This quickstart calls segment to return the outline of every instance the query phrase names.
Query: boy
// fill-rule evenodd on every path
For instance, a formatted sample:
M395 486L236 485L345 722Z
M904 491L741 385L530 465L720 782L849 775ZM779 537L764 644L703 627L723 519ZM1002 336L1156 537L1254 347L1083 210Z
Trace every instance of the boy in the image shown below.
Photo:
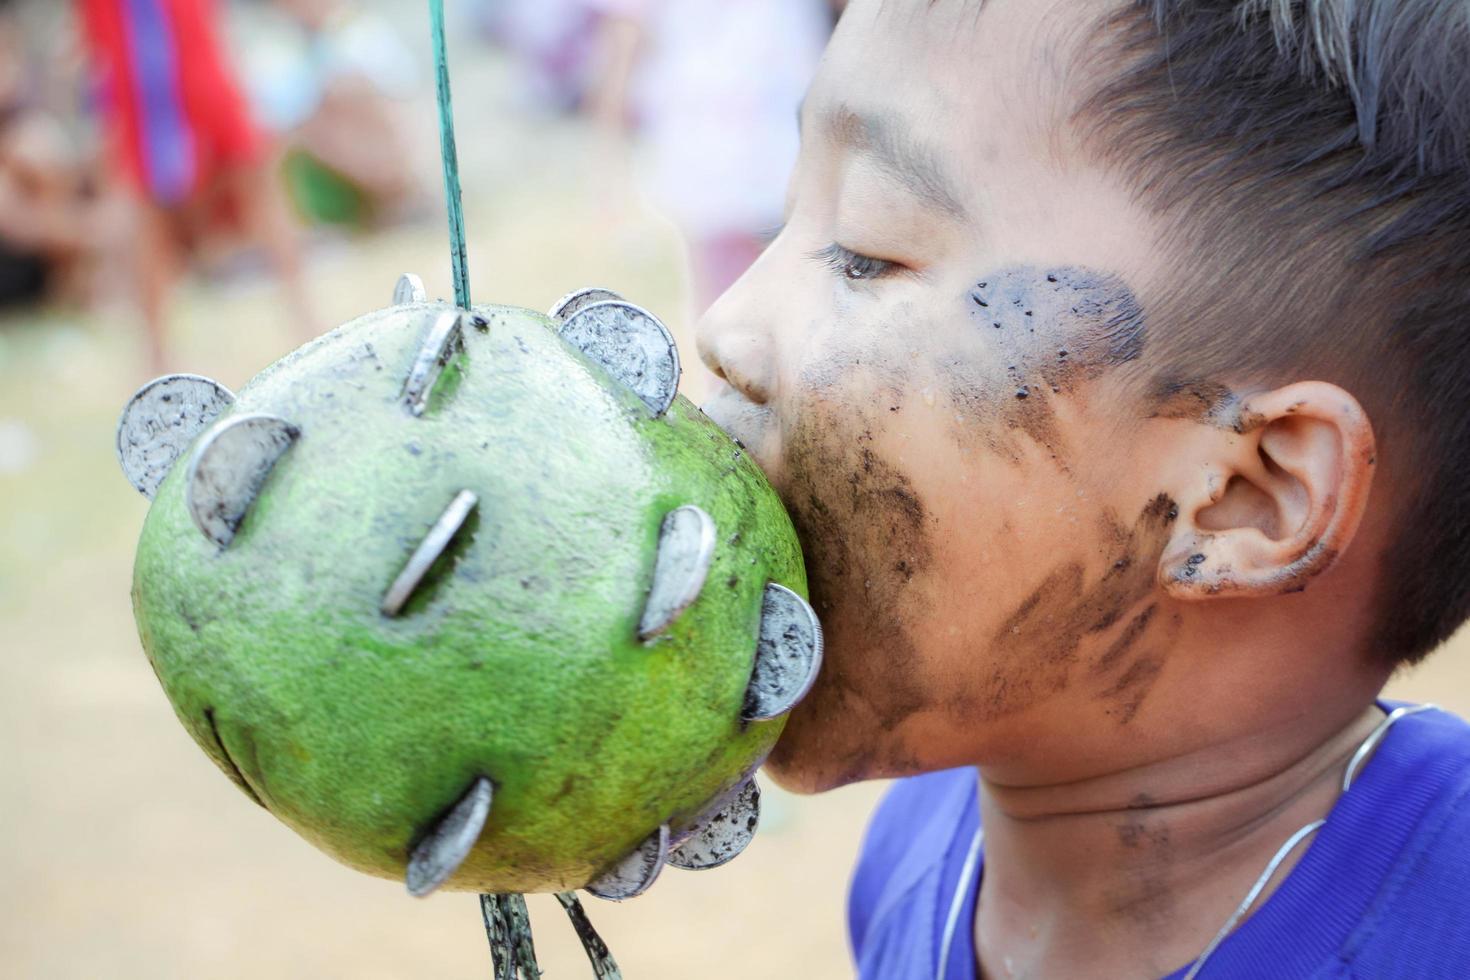
M1466 618L1470 517L1461 498L1469 450L1470 290L1470 5L1432 0L853 0L802 109L803 143L781 236L700 324L701 355L724 383L707 410L749 445L785 498L806 544L814 600L828 634L828 665L770 761L783 785L812 793L860 779L929 773L898 784L876 816L853 883L849 924L863 978L1144 977L1470 976L1470 726L1438 710L1387 713L1376 697L1395 667L1424 656Z

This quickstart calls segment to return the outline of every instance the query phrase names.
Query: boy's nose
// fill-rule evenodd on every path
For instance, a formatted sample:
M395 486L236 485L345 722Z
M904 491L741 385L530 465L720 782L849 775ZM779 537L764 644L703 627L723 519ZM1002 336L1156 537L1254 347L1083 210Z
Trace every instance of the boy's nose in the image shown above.
M710 370L751 402L764 405L771 399L774 375L773 351L768 330L743 299L748 275L733 286L703 315L696 328L696 344L700 357Z

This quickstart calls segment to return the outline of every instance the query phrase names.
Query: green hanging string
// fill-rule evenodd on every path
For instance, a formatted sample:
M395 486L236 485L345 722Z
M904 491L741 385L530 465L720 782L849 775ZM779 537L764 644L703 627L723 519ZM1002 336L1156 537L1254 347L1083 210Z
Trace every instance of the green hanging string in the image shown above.
M435 68L441 149L449 227L455 300L459 308L469 310L471 302L468 277L462 198L449 81L443 0L429 0Z
M470 302L462 201L448 70L443 0L429 0L435 68L441 147L449 225L455 298L458 308L469 310ZM490 944L496 980L536 980L542 975L535 957L528 912L522 895L481 895L482 914ZM574 892L556 896L567 912L586 950L597 977L601 980L620 980L621 974L605 944L592 927Z

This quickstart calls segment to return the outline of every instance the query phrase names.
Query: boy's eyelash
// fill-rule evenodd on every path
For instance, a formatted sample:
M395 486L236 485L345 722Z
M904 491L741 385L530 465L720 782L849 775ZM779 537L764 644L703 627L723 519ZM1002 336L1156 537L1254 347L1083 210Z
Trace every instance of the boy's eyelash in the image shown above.
M811 257L824 263L835 273L853 281L866 281L879 278L893 271L896 267L896 263L859 254L835 243L811 253Z

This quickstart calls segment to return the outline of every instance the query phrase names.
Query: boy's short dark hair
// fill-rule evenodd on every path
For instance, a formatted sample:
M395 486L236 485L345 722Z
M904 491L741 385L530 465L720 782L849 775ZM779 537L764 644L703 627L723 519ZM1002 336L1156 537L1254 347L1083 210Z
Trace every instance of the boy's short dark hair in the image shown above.
M1343 384L1362 401L1380 435L1380 466L1401 498L1392 504L1395 536L1381 571L1374 656L1391 665L1416 661L1450 635L1470 614L1470 277L1470 3L1463 0L1138 0L1106 20L1089 56L1098 58L1101 86L1078 113L1089 149L1127 180L1148 208L1171 219L1164 254L1178 255L1171 285L1151 303L1150 368L1149 382L1163 392L1214 382L1277 383L1306 375Z

